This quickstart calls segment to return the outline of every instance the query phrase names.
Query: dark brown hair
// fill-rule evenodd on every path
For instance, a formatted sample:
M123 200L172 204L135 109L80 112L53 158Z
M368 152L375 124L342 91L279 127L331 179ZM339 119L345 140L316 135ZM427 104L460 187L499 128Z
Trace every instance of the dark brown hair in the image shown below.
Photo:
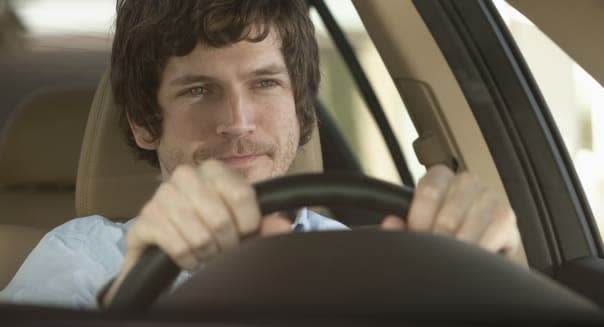
M190 54L199 42L214 47L221 47L241 41L259 42L266 38L272 27L278 33L281 43L281 49L292 83L297 115L301 127L300 144L305 144L310 138L315 117L314 102L320 81L318 48L314 34L314 28L309 18L304 0L118 0L116 27L111 59L111 82L116 104L121 111L121 123L126 135L128 143L135 151L138 157L158 166L157 152L140 149L136 144L127 122L127 117L134 123L147 128L155 141L162 136L162 112L157 101L157 96L161 75L169 57L182 56Z

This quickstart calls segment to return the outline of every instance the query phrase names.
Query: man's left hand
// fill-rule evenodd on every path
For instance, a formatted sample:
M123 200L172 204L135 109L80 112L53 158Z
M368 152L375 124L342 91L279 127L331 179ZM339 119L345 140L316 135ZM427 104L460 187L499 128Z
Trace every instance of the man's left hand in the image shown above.
M448 168L442 165L438 165L430 168L426 174L418 182L406 222L395 216L387 216L381 226L386 229L399 229L440 234L478 245L491 252L503 254L512 258L520 246L520 236L517 226L515 213L503 197L482 185L476 177L468 172L464 172L456 175Z

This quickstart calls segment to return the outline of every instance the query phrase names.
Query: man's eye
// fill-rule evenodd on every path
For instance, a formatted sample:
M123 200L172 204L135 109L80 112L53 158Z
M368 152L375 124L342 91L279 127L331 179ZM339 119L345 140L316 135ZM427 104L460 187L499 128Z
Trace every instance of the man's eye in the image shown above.
M273 80L263 80L259 82L259 86L262 88L267 88L272 87L277 85L277 82Z
M188 90L188 93L193 96L197 96L205 94L208 90L206 88L202 87L193 87Z

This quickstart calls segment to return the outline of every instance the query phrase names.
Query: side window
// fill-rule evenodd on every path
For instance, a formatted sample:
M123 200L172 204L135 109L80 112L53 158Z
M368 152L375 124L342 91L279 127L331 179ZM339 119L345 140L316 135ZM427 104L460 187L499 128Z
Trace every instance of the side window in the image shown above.
M495 0L495 4L511 32L538 84L558 127L573 162L589 201L601 233L604 234L604 172L601 168L604 164L604 88L587 73L528 19L503 0Z
M311 16L315 25L320 50L322 79L319 98L328 110L345 139L360 163L364 172L371 176L396 183L402 183L385 142L358 89L347 66L317 12L311 8ZM399 94L378 53L363 25L351 1L347 0L328 0L326 3L346 37L353 47L356 55L364 71L373 87L398 140L414 180L421 176L426 169L418 162L411 143L418 137Z

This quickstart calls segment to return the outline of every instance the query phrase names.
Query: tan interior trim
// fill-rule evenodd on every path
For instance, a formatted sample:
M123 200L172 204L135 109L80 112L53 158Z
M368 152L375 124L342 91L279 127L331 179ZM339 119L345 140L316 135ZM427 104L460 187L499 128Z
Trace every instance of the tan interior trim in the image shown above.
M536 26L597 80L600 84L604 86L604 66L602 58L604 58L604 1L598 0L517 0L506 1L531 20Z
M451 155L456 158L461 168L479 176L484 183L504 196L507 196L494 162L479 127L465 98L455 78L439 48L411 0L381 0L375 1L353 0L355 7L401 94L420 137L432 133L438 136L440 151L447 151L443 154L434 153L430 156L446 158ZM427 92L430 104L425 100L410 101L419 89ZM526 266L527 260L523 250L521 254L515 261ZM420 158L420 162L429 162L430 158Z
M33 92L26 97L10 115L0 136L0 185L4 187L34 187L43 186L73 188L75 184L78 158L87 116L94 90L87 87L44 87Z

